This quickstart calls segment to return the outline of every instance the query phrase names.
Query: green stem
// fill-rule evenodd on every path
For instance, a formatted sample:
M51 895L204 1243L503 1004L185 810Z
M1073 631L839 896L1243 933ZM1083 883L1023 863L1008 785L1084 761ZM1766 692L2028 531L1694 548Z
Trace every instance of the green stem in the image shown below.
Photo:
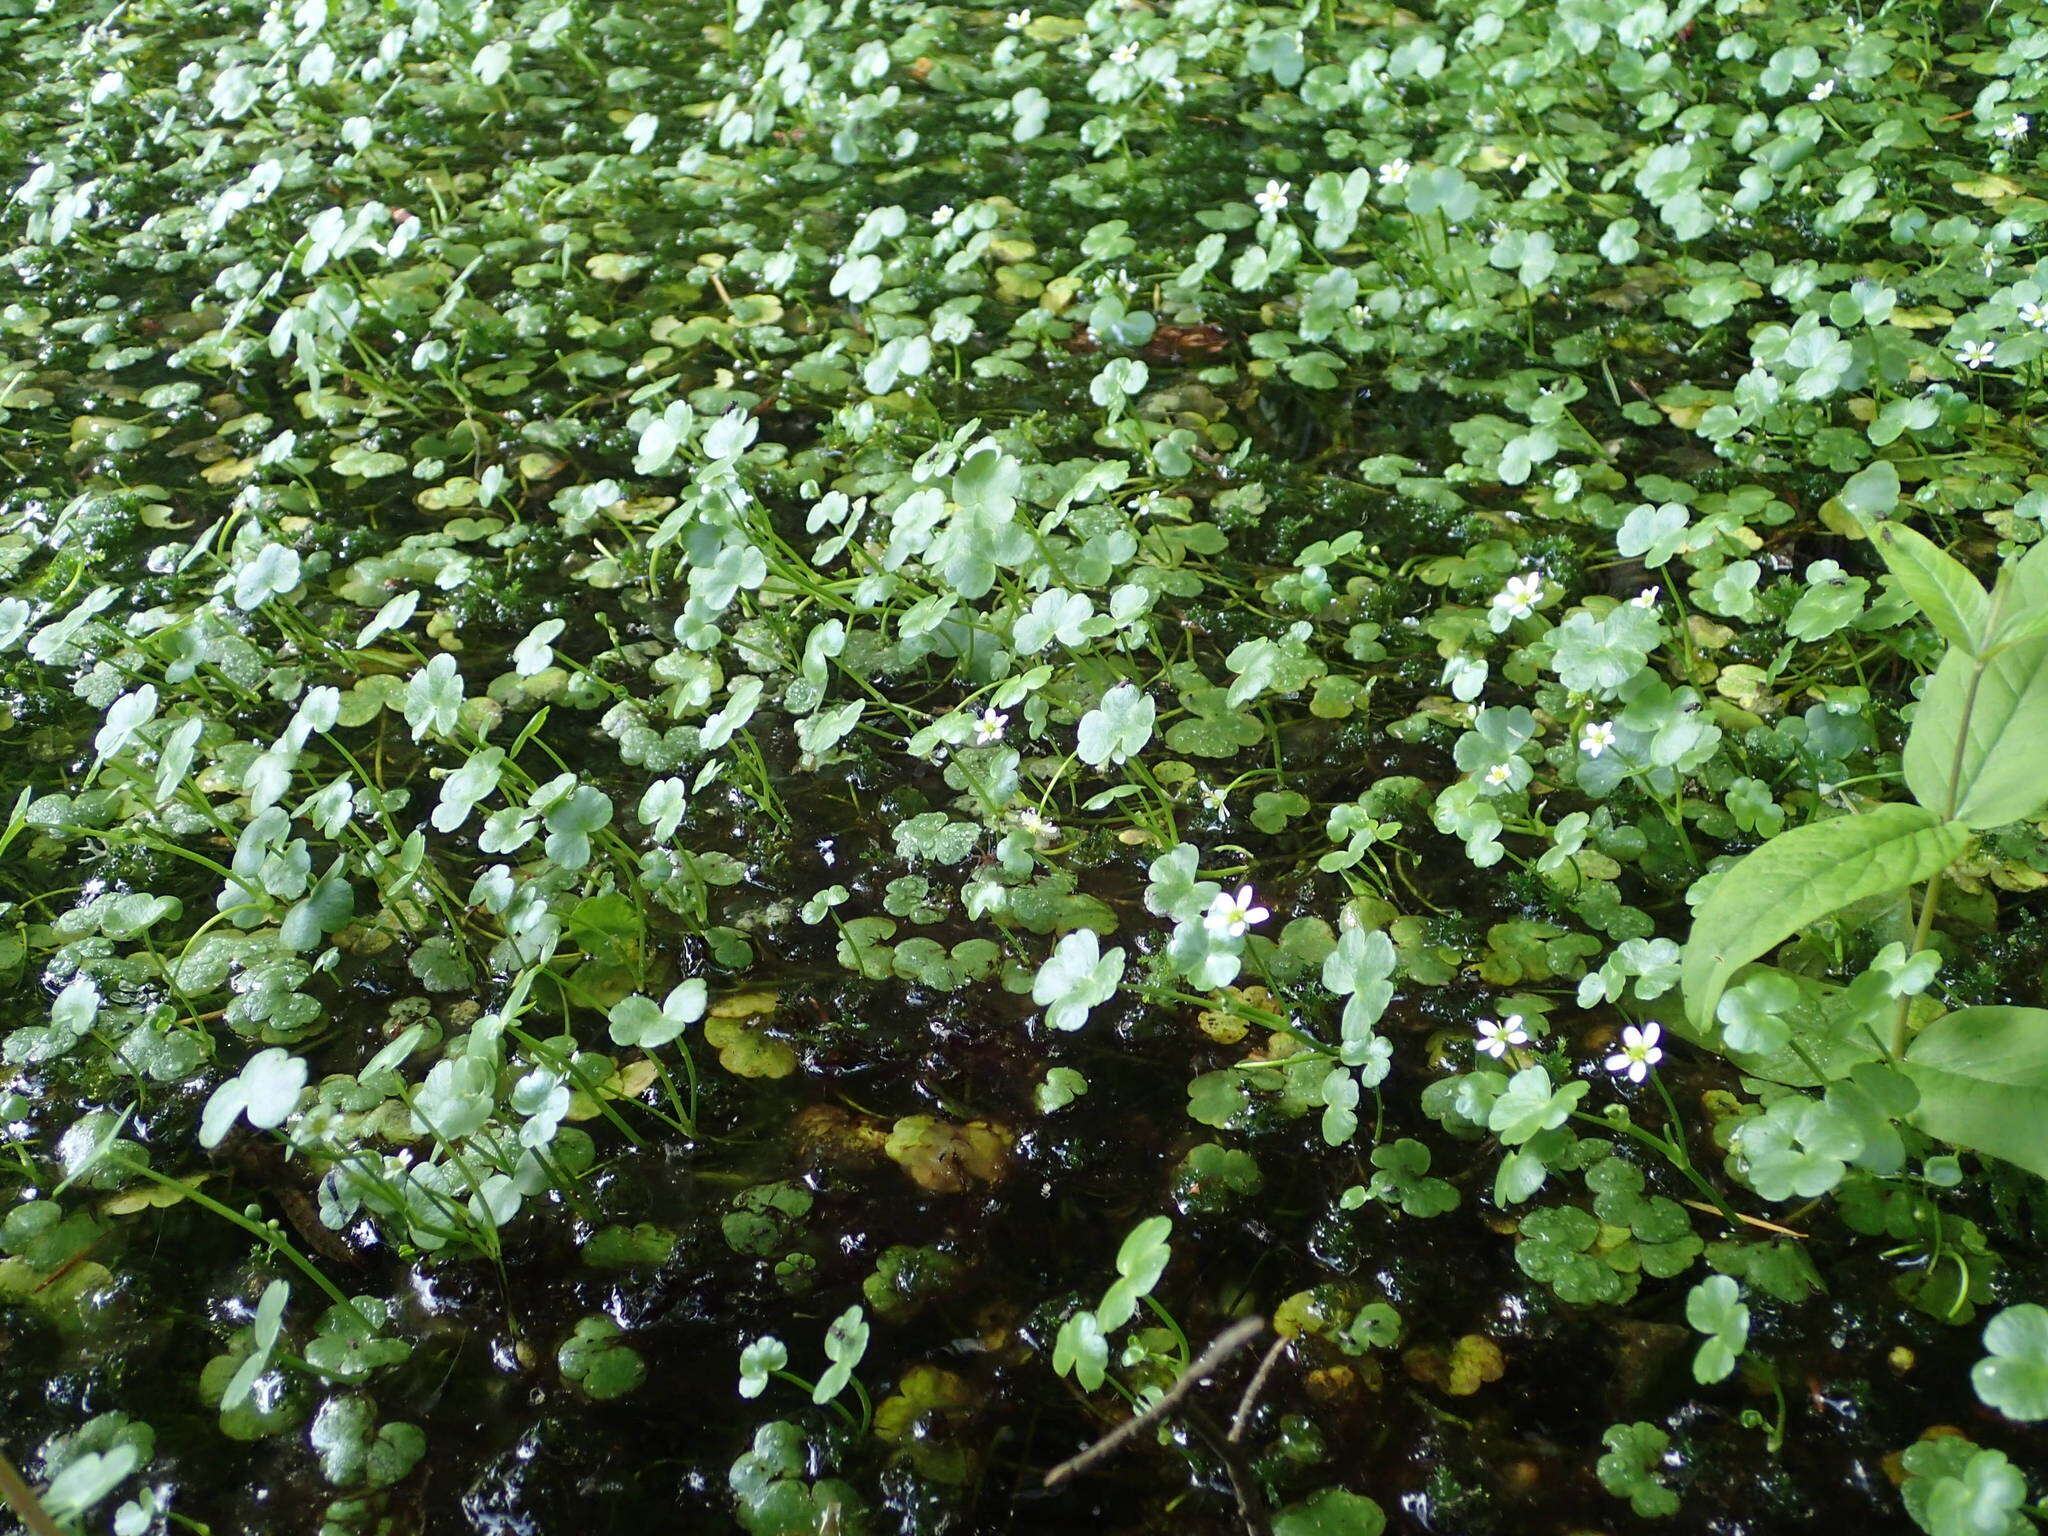
M1964 698L1948 775L1944 820L1953 821L1960 796L1960 782L1975 702L1988 664L1980 660L1974 669ZM1914 952L1927 948L1938 906L1941 872L1937 870L1927 881L1916 930ZM1895 1059L1903 1056L1907 1047L1911 1001L1910 996L1900 998L1894 1019L1891 1054ZM1993 623L1996 619L1996 607L1994 603Z
M134 1176L142 1177L166 1188L173 1189L202 1208L234 1224L268 1246L296 1267L335 1303L352 1313L368 1336L378 1332L352 1300L308 1259L272 1228L253 1220L181 1181L173 1179L110 1148L101 1154L105 1161Z
M1928 879L1923 895L1912 951L1917 954L1928 946L1937 910L1942 878L1941 872L1937 871ZM1903 1057L1908 1046L1911 994L1900 997L1894 1020L1890 1053L1895 1060Z

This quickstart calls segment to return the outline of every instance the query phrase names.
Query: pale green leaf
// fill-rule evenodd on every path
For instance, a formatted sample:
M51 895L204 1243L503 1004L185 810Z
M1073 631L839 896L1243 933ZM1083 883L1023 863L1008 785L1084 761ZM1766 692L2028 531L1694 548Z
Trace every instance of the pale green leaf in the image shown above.
M2048 635L2008 646L1980 664L1959 650L1951 650L1926 685L1901 761L1907 785L1917 799L1964 826L1977 829L2001 826L2032 815L2048 800L2048 788L2039 771L2039 758L2048 745Z
M1920 1129L1952 1145L2003 1159L2048 1178L2048 1010L2000 1006L1966 1008L1946 1015L1926 1027L1910 1045L1901 1069L1919 1090L1919 1103L1911 1118Z
M1976 578L1958 561L1915 530L1895 521L1877 524L1872 537L1873 544L1900 586L1946 640L1972 654L1984 651L1992 613L1991 599Z

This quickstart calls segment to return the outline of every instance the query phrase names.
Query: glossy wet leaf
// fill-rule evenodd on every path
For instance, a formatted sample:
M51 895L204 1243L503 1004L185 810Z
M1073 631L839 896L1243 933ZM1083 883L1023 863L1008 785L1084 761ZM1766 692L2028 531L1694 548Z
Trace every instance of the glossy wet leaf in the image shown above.
M1321 1491L1300 1502L1291 1504L1276 1512L1272 1521L1274 1536L1379 1536L1386 1528L1386 1518L1377 1503L1366 1497L1336 1487Z
M571 1335L561 1344L556 1358L563 1377L594 1399L604 1400L623 1396L635 1390L646 1377L646 1365L640 1353L623 1341L622 1332L609 1318L589 1316L578 1321Z
M2037 1304L2025 1303L2003 1309L1985 1327L1983 1341L1988 1356L1972 1367L1971 1380L1980 1400L2012 1419L2030 1422L2048 1419L2048 1310Z

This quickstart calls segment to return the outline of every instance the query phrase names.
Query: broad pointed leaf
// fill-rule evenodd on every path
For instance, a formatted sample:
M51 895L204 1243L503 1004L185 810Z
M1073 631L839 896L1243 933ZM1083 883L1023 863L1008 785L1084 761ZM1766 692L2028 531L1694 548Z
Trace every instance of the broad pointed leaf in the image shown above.
M1910 1119L1929 1134L1953 1145L2009 1161L2042 1177L2048 1177L2048 1010L2003 1006L1961 1009L1933 1021L1913 1040L1901 1068L1919 1090L1919 1104Z
M1701 1031L1711 1031L1719 998L1735 972L1805 926L1854 901L1904 888L1926 879L1960 856L1971 840L1968 830L1918 806L1900 803L1779 833L1724 873L1697 912L1681 964L1682 987L1690 1018Z
M1914 529L1896 522L1878 523L1871 540L1893 576L1938 631L1949 643L1975 655L1985 650L1992 609L1991 599L1976 578L1958 561Z
M1908 786L1916 798L1971 829L2001 826L2036 813L2048 799L2048 783L2040 774L2040 755L2048 746L2048 635L2005 647L1980 665L1965 653L1951 649L1926 686L1901 760Z

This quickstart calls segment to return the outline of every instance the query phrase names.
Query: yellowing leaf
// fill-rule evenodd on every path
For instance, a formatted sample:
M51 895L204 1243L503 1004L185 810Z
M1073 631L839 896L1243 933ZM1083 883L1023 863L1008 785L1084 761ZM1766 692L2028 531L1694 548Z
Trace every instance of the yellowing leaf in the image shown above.
M652 258L618 253L600 253L589 258L585 263L586 269L593 278L608 282L623 282L634 276L648 265Z
M660 1073L652 1059L643 1058L628 1064L599 1085L598 1091L604 1098L613 1099L634 1098L653 1085ZM587 1121L601 1114L599 1106L590 1095L579 1090L572 1092L570 1107L565 1118L573 1122Z
M1014 1137L1008 1130L981 1119L956 1125L927 1115L901 1118L894 1125L884 1150L921 1188L938 1193L958 1193L974 1183L992 1183L1001 1177Z
M1889 318L1891 324L1910 330L1917 330L1948 327L1955 318L1952 311L1937 305L1927 305L1911 308L1898 308L1893 310Z
M207 1181L212 1176L206 1172L178 1181L175 1185L147 1184L116 1193L100 1204L100 1209L104 1214L123 1215L136 1213L143 1210L168 1208L184 1201L189 1192Z
M728 1072L739 1077L778 1079L788 1076L796 1070L798 1058L794 1049L786 1043L768 1036L762 1028L733 1018L713 1016L704 1026L706 1040L719 1050L720 1065Z
M1951 182L1952 189L1957 192L1990 203L2018 196L2023 190L2019 184L2003 176L1991 173L1971 180Z

